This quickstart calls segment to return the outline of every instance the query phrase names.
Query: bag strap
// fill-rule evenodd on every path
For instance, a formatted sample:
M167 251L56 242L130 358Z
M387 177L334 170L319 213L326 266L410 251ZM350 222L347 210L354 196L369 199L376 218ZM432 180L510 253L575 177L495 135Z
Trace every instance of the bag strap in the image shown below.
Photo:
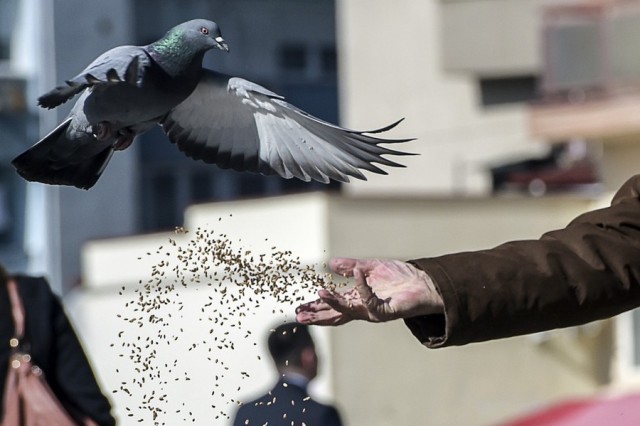
M9 295L11 306L12 314L14 322L15 330L15 336L19 341L24 337L25 319L25 313L21 298L18 290L17 285L14 279L9 279L7 283L7 287Z

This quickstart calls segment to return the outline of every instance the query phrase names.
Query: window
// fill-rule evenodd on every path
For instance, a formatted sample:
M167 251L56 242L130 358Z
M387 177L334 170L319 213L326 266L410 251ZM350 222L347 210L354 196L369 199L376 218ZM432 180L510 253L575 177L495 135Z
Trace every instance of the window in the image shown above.
M513 103L526 102L534 100L537 95L538 79L534 76L513 76L515 77L495 78L480 78L479 85L482 106L492 106Z
M321 67L324 74L333 75L337 73L337 55L335 46L326 46L322 48L320 53L321 57Z
M286 44L281 46L279 52L279 62L280 68L286 71L304 71L307 66L307 48L302 44Z

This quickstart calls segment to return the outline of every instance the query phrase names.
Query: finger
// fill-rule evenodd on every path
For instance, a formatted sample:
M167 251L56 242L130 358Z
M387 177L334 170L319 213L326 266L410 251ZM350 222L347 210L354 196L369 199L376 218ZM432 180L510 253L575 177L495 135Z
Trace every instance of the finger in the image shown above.
M301 312L296 315L296 321L302 324L325 326L334 326L341 325L350 321L351 319L340 313L334 310L330 310L317 313L311 312Z
M322 302L326 303L328 305L336 311L351 317L355 317L356 311L351 301L346 299L345 297L338 293L331 292L327 290L321 290L317 293L321 298Z
M305 303L298 306L295 311L296 313L301 312L316 312L330 309L332 308L320 299L310 302Z
M361 269L357 268L354 271L355 284L355 288L357 291L364 304L367 304L376 297L372 289L368 284L364 273Z
M321 289L317 294L322 298L315 301L301 305L296 311L296 321L305 324L315 325L334 326L343 324L350 321L351 319L340 312L332 308L329 304L325 302L325 299L332 299L333 294L327 290Z
M353 275L353 271L358 261L357 259L347 258L343 258L337 257L339 258L334 258L330 260L329 265L332 270L337 273L346 277Z

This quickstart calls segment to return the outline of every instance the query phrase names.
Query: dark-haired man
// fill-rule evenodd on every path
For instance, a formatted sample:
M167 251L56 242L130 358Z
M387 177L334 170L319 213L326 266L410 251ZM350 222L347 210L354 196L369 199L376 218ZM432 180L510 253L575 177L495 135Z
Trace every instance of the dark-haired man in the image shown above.
M307 384L317 376L318 360L314 343L307 326L295 323L286 323L279 326L268 336L268 348L279 375L279 379L273 388L266 394L241 406L236 414L234 426L256 425L261 426L342 426L339 414L335 407L319 403L311 398L307 392Z

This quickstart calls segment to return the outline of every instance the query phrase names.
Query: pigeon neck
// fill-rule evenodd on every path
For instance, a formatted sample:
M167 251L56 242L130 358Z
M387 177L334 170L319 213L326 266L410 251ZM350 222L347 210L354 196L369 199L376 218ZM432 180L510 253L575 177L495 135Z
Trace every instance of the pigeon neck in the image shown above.
M182 40L181 34L173 33L149 46L148 51L151 57L170 75L175 76L192 71L193 67L201 67L204 52L199 52L187 43Z

